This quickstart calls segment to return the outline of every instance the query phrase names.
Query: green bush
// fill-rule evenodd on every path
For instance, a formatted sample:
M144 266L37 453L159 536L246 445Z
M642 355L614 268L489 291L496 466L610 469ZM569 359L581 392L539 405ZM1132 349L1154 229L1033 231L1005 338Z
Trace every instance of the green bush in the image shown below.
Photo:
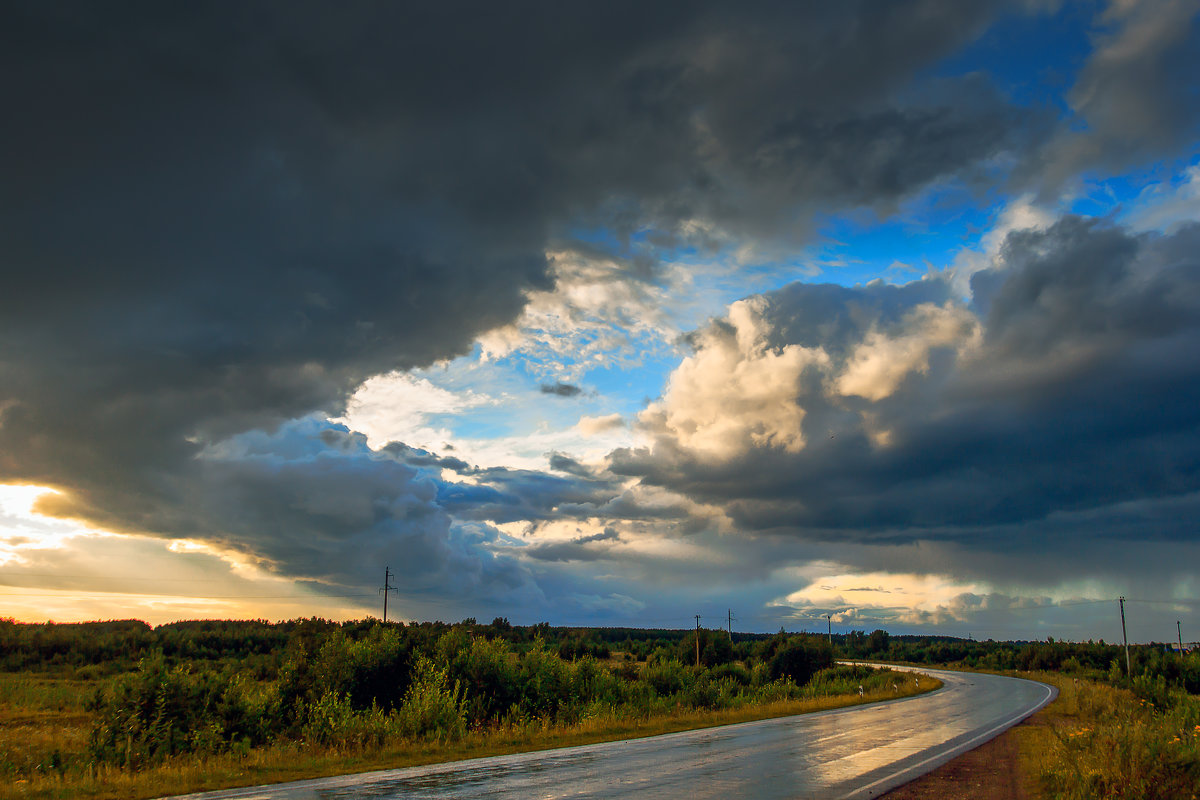
M685 690L690 682L691 672L676 659L664 660L655 659L644 667L641 674L641 680L651 687L660 696L669 696L677 694Z
M137 671L114 681L111 694L98 693L88 707L98 715L89 740L89 751L96 760L136 769L161 761L165 757L183 752L216 752L229 749L234 743L256 744L265 741L270 734L263 702L249 696L242 681L212 672L192 674L186 665L168 669L161 652L139 660Z
M681 663L690 664L695 663L696 645L698 635L700 640L700 665L710 668L733 661L735 657L733 647L725 631L701 630L697 632L691 632L684 637L675 648L675 656Z
M412 738L434 738L448 740L455 740L462 737L466 730L466 707L460 685L456 682L451 689L446 668L439 668L428 658L419 656L414 670L412 682L402 703L396 713L399 729L406 736Z
M356 710L347 696L333 692L329 692L307 707L306 719L302 728L302 735L305 742L316 745L343 748L360 748L382 745L399 727L394 714L390 716L374 706L364 711Z
M1165 677L1161 675L1154 677L1147 674L1143 674L1134 677L1131 688L1135 696L1158 709L1166 709L1174 705Z
M509 708L520 701L519 682L516 664L508 642L502 639L488 639L477 637L465 642L451 631L438 640L437 653L447 666L449 679L461 685L466 693L468 718L476 722L498 721Z
M306 718L306 709L324 699L329 693L345 698L355 710L364 711L376 706L386 711L397 708L409 686L412 656L411 645L397 630L389 626L376 625L367 629L361 639L353 639L340 629L325 635L312 656L304 641L290 649L279 672L277 691L281 722L295 734Z
M727 679L731 679L741 686L750 686L753 682L753 676L750 670L744 666L735 662L730 662L718 666L712 669L710 673L712 678L718 680Z
M571 666L546 649L541 640L537 639L533 647L520 657L518 665L518 680L521 697L520 704L523 711L531 716L545 718L554 718L560 710L570 706L572 698Z
M597 703L610 705L618 701L620 694L619 681L611 672L589 655L578 660L573 666L571 678L571 691L573 702L584 706Z
M611 671L618 678L624 681L635 681L639 679L640 671L636 661L634 661L627 652L626 659L618 663Z
M787 677L798 685L804 685L819 671L834 665L831 652L826 644L813 641L807 637L789 637L777 647L770 659L768 668L772 681Z
M804 688L804 694L813 697L856 693L860 687L866 692L889 688L904 681L911 681L911 676L903 675L887 668L877 668L855 665L840 665L821 670L816 674Z
M795 699L799 697L801 693L799 689L790 678L782 678L762 685L754 689L753 696L755 702L766 703L778 701Z
M723 700L727 701L727 697L723 697L719 685L713 682L706 671L700 671L688 684L683 694L684 703L694 708L705 708L712 709L724 707Z

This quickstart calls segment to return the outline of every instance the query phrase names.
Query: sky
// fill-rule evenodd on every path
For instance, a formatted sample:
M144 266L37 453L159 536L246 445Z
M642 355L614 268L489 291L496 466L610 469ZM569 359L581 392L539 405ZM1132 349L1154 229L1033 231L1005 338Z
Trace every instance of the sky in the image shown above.
M0 22L0 468L0 616L24 620L379 617L387 568L390 619L682 628L696 624L740 630L875 630L1006 639L1121 639L1120 596L1133 642L1200 638L1200 3L1183 0L828 3L609 3L6 3Z

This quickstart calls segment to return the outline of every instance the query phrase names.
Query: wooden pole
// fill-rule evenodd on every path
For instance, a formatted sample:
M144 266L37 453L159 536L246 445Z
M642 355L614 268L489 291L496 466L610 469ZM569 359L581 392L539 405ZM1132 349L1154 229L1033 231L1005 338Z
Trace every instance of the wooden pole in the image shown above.
M1122 595L1119 599L1121 615L1122 630L1127 670L1127 679L1132 680L1130 661L1130 657L1127 638L1125 617L1124 610L1124 605L1125 599Z

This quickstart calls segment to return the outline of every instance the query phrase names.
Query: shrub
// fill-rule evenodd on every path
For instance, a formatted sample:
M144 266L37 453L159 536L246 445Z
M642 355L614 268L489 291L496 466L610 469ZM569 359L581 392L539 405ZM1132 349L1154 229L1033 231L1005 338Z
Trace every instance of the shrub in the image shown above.
M575 703L586 705L597 703L610 704L616 702L619 696L619 686L617 678L607 669L602 666L590 655L577 661L573 666L571 678L571 692Z
M571 666L544 648L544 644L539 637L531 649L521 656L518 666L518 680L521 698L520 703L523 711L535 717L552 718L562 709L571 704Z
M766 683L754 690L753 697L756 702L765 703L794 699L800 696L800 690L790 678L783 678Z
M711 670L711 674L712 678L718 680L725 679L729 679L734 681L741 686L750 686L753 682L753 677L751 671L744 666L735 662L722 664Z
M411 653L396 629L379 625L371 628L361 639L352 640L340 633L331 637L319 652L315 671L316 683L326 691L332 690L344 693L356 710L366 710L376 705L385 709L397 707L407 690L411 664Z
M655 691L659 696L670 696L681 692L687 687L691 676L687 669L676 659L664 660L657 659L650 663L642 670L641 679Z
M611 670L614 675L624 681L635 681L639 679L640 671L636 663L627 652L625 660L620 662Z
M397 708L409 685L412 654L410 645L396 628L374 624L358 641L339 629L327 635L313 656L303 644L292 648L279 672L277 691L281 722L295 732L305 721L307 707L322 701L330 693L346 699L355 710L365 711L377 706L385 711Z
M308 707L305 722L302 728L302 734L305 741L311 744L344 748L360 748L382 745L398 726L394 717L390 717L374 706L364 711L356 710L347 696L333 692L328 692Z
M451 632L439 639L438 652L447 654L448 678L463 687L467 700L468 717L476 722L496 721L520 699L516 666L508 642L502 639L473 638L465 647L442 646ZM456 638L452 645L459 644Z
M466 711L461 689L458 683L450 687L446 668L439 668L425 656L419 656L414 670L412 682L404 699L396 714L400 731L406 736L413 738L439 738L450 740L461 738L466 729Z
M735 657L733 647L724 631L701 630L697 632L692 632L680 640L675 649L675 656L683 663L694 663L695 658L697 635L700 640L700 664L706 667L712 667L733 661Z
M216 752L228 749L235 742L259 743L266 740L269 732L262 704L249 697L241 681L210 672L195 675L184 665L169 670L160 652L139 660L137 672L117 679L109 696L99 692L88 708L98 714L89 739L89 751L98 760L138 770L180 752Z
M813 642L804 637L791 637L776 649L769 662L769 673L772 681L787 677L798 685L804 685L820 670L833 666L832 655L827 645Z
M720 687L712 681L706 671L700 671L690 682L683 694L684 700L688 705L694 708L717 708L722 707L722 698Z
M855 694L861 686L867 692L879 689L888 689L895 683L911 680L911 676L904 676L886 668L875 668L857 665L838 665L817 672L803 690L807 696L829 696L841 694Z
M1157 709L1165 709L1170 707L1173 703L1165 678L1161 675L1155 677L1145 674L1134 676L1131 687L1134 695Z

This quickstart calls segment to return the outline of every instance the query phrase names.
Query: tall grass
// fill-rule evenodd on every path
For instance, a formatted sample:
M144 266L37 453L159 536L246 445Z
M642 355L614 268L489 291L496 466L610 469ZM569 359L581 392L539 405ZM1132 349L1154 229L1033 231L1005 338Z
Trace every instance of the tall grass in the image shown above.
M86 762L85 750L94 717L84 708L95 687L94 683L79 680L20 674L0 674L0 784L34 776L63 775L69 771L78 772Z
M1042 716L1045 723L1028 731L1021 748L1025 759L1039 778L1047 797L1056 800L1107 800L1111 798L1143 798L1147 800L1191 800L1200 796L1200 698L1166 687L1151 679L1135 683L1132 691L1090 681L1049 674L1037 678L1059 685L1060 697Z

